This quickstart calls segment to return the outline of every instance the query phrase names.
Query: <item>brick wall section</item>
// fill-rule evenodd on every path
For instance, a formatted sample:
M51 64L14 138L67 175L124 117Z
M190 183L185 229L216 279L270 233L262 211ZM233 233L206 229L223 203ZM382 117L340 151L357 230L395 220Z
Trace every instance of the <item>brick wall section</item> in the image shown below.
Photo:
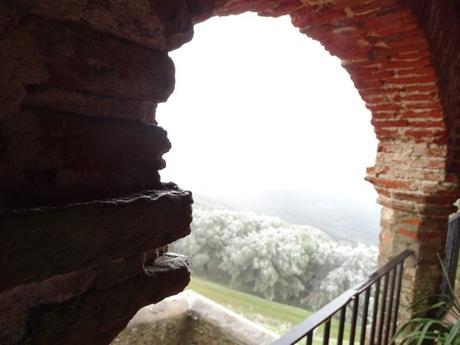
M412 248L417 255L409 261L403 286L404 296L402 302L405 306L419 296L436 290L440 275L435 254L442 251L447 228L447 217L454 209L452 204L458 197L458 172L456 159L460 159L460 152L452 144L460 143L460 129L456 125L459 114L459 48L457 35L459 22L447 5L439 5L444 1L413 1L414 5L407 1L385 0L293 0L277 1L261 0L255 1L231 0L217 2L216 15L226 15L254 11L265 16L291 15L293 25L308 36L319 41L331 54L339 57L372 114L372 121L379 144L375 166L368 169L366 179L374 185L379 195L378 202L383 206L381 224L380 259L382 263L405 248Z
M311 1L247 1L230 0L215 11L216 15L227 15L250 11L255 11L262 15L271 16L290 15L295 26L308 36L321 42L330 53L339 57L344 67L349 73L367 106L372 111L373 117L372 121L379 140L397 139L414 142L445 143L447 134L445 125L443 108L438 95L437 76L431 62L431 55L426 38L409 4L401 1L329 1L325 0Z
M456 173L460 173L460 103L458 99L460 92L460 3L453 1L412 1L412 6L415 12L420 19L421 25L426 35L431 49L433 64L437 72L438 80L439 90L445 111L447 124L449 129L449 154L448 171Z

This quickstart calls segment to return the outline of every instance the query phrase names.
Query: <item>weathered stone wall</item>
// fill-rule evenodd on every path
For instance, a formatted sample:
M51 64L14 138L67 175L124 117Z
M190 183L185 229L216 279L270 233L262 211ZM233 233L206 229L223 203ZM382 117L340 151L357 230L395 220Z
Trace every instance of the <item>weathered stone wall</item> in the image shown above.
M155 321L155 324L142 324L127 328L115 338L111 345L205 345L246 345L222 333L219 328L212 324L196 316L192 313L188 313L181 316L173 317L167 319Z
M155 321L155 323L144 324L140 324L132 327L128 327L121 332L110 345L158 345L162 344L173 345L184 345L189 344L189 338L185 338L184 335L187 331L187 320L189 316L185 312L184 314L177 316Z
M188 290L156 304L145 307L138 311L128 325L114 340L111 345L225 345L267 345L278 339L279 335L192 291Z
M207 1L79 1L69 0L11 1L0 1L0 259L1 266L0 291L0 344L68 344L109 344L139 308L182 290L190 280L185 258L162 255L166 245L190 233L192 195L171 184L161 184L158 172L165 164L161 156L171 148L166 133L155 121L156 104L166 100L174 88L174 65L167 53L192 38L193 21L206 18Z
M186 321L186 331L183 336L182 344L192 345L194 344L201 345L245 345L245 344L230 336L226 334L223 334L222 330L214 325L203 319L193 314L190 314Z

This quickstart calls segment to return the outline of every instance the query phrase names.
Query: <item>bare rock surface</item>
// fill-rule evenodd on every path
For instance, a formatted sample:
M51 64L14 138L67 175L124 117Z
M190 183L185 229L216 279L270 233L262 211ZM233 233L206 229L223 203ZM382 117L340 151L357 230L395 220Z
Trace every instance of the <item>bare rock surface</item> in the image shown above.
M56 20L50 20L32 16L24 25L24 29L31 33L40 56L40 60L46 67L49 76L45 83L45 86L96 94L124 99L165 101L174 88L174 65L165 52L153 49L149 49L137 44L123 40L111 35L95 31L81 24Z
M165 254L170 262L168 269L154 270L155 263L147 270L140 269L139 261L130 267L135 272L121 280L116 280L110 285L101 286L96 282L113 278L111 271L124 260L119 259L108 264L109 270L102 271L97 268L54 277L48 281L21 287L0 295L0 344L5 345L45 345L54 344L79 345L83 344L100 345L108 344L128 322L138 309L145 305L158 302L172 293L177 293L183 290L189 281L188 263L185 257L172 254Z
M166 132L155 124L156 105L166 100L174 88L174 66L167 53L192 38L194 16L210 16L209 0L138 0L47 0L41 1L5 0L0 3L0 159L0 345L17 345L107 345L139 308L182 290L188 282L189 274L185 258L162 254L167 244L190 233L192 195L172 185L162 185L158 171L166 165L161 156L171 148Z
M159 187L159 177L157 171L165 166L161 156L171 148L166 132L161 127L119 120L85 117L74 114L47 109L25 108L20 114L4 120L0 127L0 140L4 144L0 151L0 207L30 207L80 201L86 201L120 195Z
M149 124L156 124L155 117L157 102L148 100L144 101L129 100L91 94L57 88L38 86L28 86L27 93L23 102L24 106L39 108L55 109L57 110L89 116L129 120Z
M70 1L56 1L28 2L27 6L20 1L16 2L7 1L0 4L0 48L2 52L0 59L0 118L20 112L22 102L29 92L33 95L26 103L36 106L40 106L75 112L92 116L100 114L109 117L112 110L114 118L125 117L139 121L152 122L156 103L165 101L174 89L174 66L166 52L156 47L143 45L97 29L89 25L84 16L79 17L77 12L70 12L77 7L86 12L92 12L87 8L81 7L82 3L72 2L74 6L66 7ZM32 14L34 7L61 10L62 18L58 15L43 17ZM138 2L130 2L131 6L109 6L111 10L124 11L129 22L127 14ZM80 21L65 21L67 15L78 17ZM127 24L117 28L130 31ZM79 103L86 94L89 100ZM97 6L89 6L99 13ZM120 116L119 106L125 114Z
M5 291L14 287L44 280L56 275L83 269L120 257L128 257L155 248L163 246L189 234L191 219L191 193L168 187L164 190L149 191L139 194L113 199L73 204L52 208L41 208L25 210L9 210L1 212L0 223L0 262L9 263L2 268L2 278L0 282L0 291ZM164 270L169 270L169 265Z
M279 335L259 325L191 290L187 290L175 296L170 297L156 304L144 307L137 312L126 328L113 340L112 345L138 345L145 344L158 345L162 344L231 345L267 345L278 339Z
M31 1L17 0L15 6L34 13L55 18L63 19L69 21L83 23L99 31L109 33L151 48L163 50L174 49L191 39L193 34L190 12L197 15L203 15L204 10L210 15L212 10L211 1L183 0L171 0L167 1L157 0L140 0L136 1L124 0L114 0L96 1L86 0L82 1L70 0L49 0L45 1L35 0ZM208 3L205 7L202 3Z

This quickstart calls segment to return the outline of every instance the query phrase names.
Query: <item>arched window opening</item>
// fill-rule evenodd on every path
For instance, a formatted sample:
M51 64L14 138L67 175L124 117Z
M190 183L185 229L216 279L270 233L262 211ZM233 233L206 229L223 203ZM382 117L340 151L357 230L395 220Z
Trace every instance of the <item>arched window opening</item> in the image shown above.
M218 301L230 307L232 302L223 297L222 285L267 299L314 311L360 280L376 266L379 209L373 187L364 181L365 168L374 164L377 143L370 122L370 115L347 73L340 65L339 59L330 56L318 43L297 32L287 17L276 19L260 18L253 14L244 14L236 17L215 18L196 26L194 41L171 54L176 66L176 88L168 103L160 106L157 112L157 120L167 131L174 148L166 155L167 167L161 174L164 181L172 180L193 191L195 196L194 221L191 235L171 248L192 257L192 287L203 293L207 290ZM282 334L295 324L255 313L234 309Z
M406 307L423 291L433 290L433 278L428 285L424 280L425 270L434 271L432 250L441 248L450 204L457 195L455 177L445 173L447 155L446 130L438 89L426 39L419 27L411 27L409 34L405 27L388 28L387 23L393 20L416 22L411 8L405 5L391 11L378 7L369 10L318 3L296 4L247 3L229 0L208 14L237 14L250 10L269 16L290 13L294 26L324 44L328 51L342 59L343 66L352 76L356 89L335 58L335 66L325 70L294 68L296 59L300 57L302 66L327 66L329 55L317 57L313 49L303 56L296 51L308 41L303 35L291 54L288 38L276 43L274 39L283 29L247 29L243 24L233 23L229 30L233 35L236 27L245 31L241 39L227 34L222 23L212 29L217 42L199 41L199 29L193 43L172 54L178 68L177 90L166 106L160 106L157 114L160 125L167 128L178 153L184 147L183 156L175 161L172 154L168 155L169 169L163 173L163 180L172 180L194 191L196 199L194 228L191 236L171 247L192 257L195 277L190 287L210 292L215 298L218 290L229 307L228 298L236 293L248 293L289 306L300 306L302 311L315 309L360 279L375 261L376 251L365 246L376 239L378 216L374 218L374 239L368 225L353 227L349 234L346 219L360 219L356 210L363 211L373 204L374 213L378 208L371 198L363 202L363 195L373 193L370 186L362 183L363 169L358 173L359 187L352 172L361 150L368 148L372 158L359 167L374 165L367 172L367 179L376 189L382 206L379 259L383 264L406 248L396 259L413 255L408 261L410 275L401 275L402 307ZM363 139L359 135L373 130L361 128L370 121L354 122L364 108L357 89L372 112L372 122L379 141L378 153L374 163L372 139ZM188 86L181 88L181 54L193 45L199 46L199 55L183 65L190 75ZM282 334L297 322L280 329L280 318L271 324L253 309L257 302L248 303L254 320ZM372 306L374 317L380 303L384 314L387 296L385 292L380 302L367 295L364 310ZM359 298L354 298L353 319L368 319L357 309ZM269 41L253 36L252 31L269 33ZM395 311L395 319L403 320L411 313ZM332 90L340 79L348 87L337 91ZM228 49L231 41L238 41L241 46ZM366 328L364 321L360 330L362 343ZM333 70L342 72L345 79L335 77ZM263 81L263 85L255 85L249 77ZM383 333L383 315L379 324L380 337ZM430 258L422 263L416 258L424 255ZM213 87L206 89L199 86L198 81ZM372 17L367 26L361 17ZM325 323L324 330L325 338L329 338L329 332ZM386 313L388 321L393 312L390 307ZM202 93L198 97L189 90L197 90ZM353 98L361 105L353 109ZM343 210L355 210L343 217ZM313 108L305 115L306 105ZM391 286L396 283L394 270ZM305 219L298 219L312 209ZM274 67L282 65L281 73ZM208 18L199 16L193 20Z
M275 19L258 17L252 13L234 17L214 18L196 26L195 40L171 54L177 69L176 88L168 102L159 106L157 117L160 125L167 129L174 149L166 156L167 167L162 173L163 180L172 180L192 189L197 196L216 197L250 211L267 213L283 207L274 207L263 193L270 192L272 197L283 193L283 198L288 199L290 194L309 196L300 206L302 212L327 206L327 199L340 202L328 216L335 222L346 206L355 219L366 219L358 213L369 212L371 221L343 228L349 231L354 228L356 240L376 244L378 229L378 208L374 201L376 194L370 184L363 182L366 167L374 164L377 142L370 123L370 113L365 107L346 71L341 67L338 59L329 55L318 43L297 32L286 17ZM351 239L337 231L333 234L339 239ZM289 221L298 222L293 214L284 218ZM317 205L303 205L313 201Z

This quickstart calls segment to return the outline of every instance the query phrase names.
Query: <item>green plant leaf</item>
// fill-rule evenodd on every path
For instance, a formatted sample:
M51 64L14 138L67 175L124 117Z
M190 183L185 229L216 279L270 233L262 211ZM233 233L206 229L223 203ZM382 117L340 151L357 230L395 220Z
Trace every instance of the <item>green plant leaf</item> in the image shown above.
M457 338L457 341L460 340L460 320L457 320L457 321L451 328L448 334L447 335L446 341L446 345L449 345L454 344L454 343Z
M444 277L447 281L449 290L447 294L434 294L429 296L425 296L417 300L409 307L413 313L413 317L402 325L395 334L391 340L392 343L398 339L400 344L415 345L422 345L426 340L431 341L437 345L460 345L460 303L454 294L452 286L449 282L447 272L438 254L438 256ZM437 316L441 315L445 316L447 313L458 320L454 324L450 324L444 321L439 317L429 317L423 316L429 311L437 311Z
M443 275L445 280L446 280L448 288L449 288L450 296L453 303L459 310L460 308L460 304L458 300L456 299L454 290L450 282L448 273L443 263L439 254L437 254L437 257L440 263Z

